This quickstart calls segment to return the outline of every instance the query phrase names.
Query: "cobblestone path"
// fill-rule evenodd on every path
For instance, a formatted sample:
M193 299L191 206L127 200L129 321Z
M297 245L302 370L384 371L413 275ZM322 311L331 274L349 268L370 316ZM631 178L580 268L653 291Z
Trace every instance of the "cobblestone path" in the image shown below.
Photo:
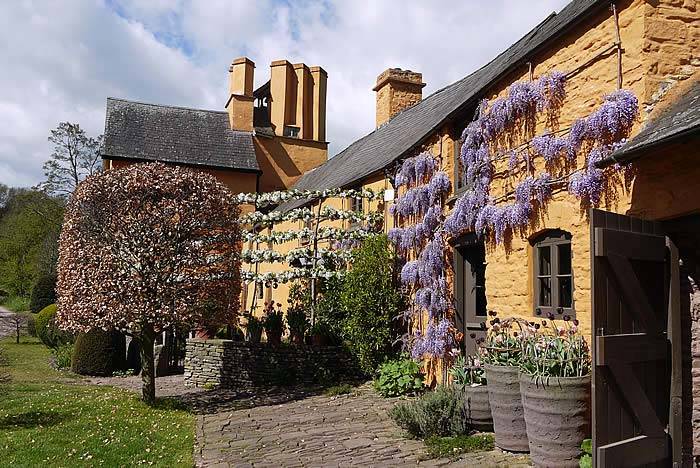
M458 460L425 460L423 442L403 438L398 427L390 419L387 412L395 402L377 396L368 384L358 388L354 394L331 397L320 395L297 395L290 401L276 404L259 396L255 399L232 398L228 406L217 397L217 406L210 411L204 406L197 417L195 456L197 466L206 467L264 467L330 467L431 466L460 467L470 466L489 467L528 467L528 457L504 453L499 450L469 454Z

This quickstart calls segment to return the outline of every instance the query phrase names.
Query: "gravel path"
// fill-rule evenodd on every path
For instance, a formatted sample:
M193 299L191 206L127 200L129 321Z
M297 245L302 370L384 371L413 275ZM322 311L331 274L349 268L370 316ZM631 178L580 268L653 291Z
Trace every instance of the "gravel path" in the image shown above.
M0 339L5 337L14 335L16 333L15 328L15 324L12 318L15 314L4 307L0 306Z

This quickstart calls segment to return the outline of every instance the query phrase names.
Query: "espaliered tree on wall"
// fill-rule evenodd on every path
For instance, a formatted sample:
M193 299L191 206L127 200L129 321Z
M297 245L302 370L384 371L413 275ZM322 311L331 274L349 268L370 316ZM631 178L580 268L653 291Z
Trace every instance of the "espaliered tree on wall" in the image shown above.
M315 301L317 280L343 277L346 270L345 266L352 258L352 250L358 242L375 233L383 218L383 213L370 211L366 212L338 209L323 204L329 198L346 200L353 199L380 200L384 193L370 190L338 189L311 191L292 189L287 191L281 191L259 194L241 194L237 196L238 202L255 205L255 211L242 216L240 224L248 226L242 237L255 248L242 250L242 261L251 266L241 273L244 282L261 284L275 287L279 284L301 279L310 280L312 301ZM297 208L287 211L269 211L275 205L294 200L314 201L314 206ZM259 272L260 263L287 263L290 267L280 272ZM275 226L291 221L302 221L307 227L275 232ZM280 252L279 245L295 240L305 240L307 245L284 252ZM345 219L358 225L351 230L321 224ZM255 308L256 295L250 307Z
M87 332L93 329L118 330L128 333L140 342L142 369L142 399L151 405L155 400L153 344L156 332L176 326L199 327L235 323L240 293L240 254L239 209L234 196L212 176L183 168L152 163L133 165L123 169L108 171L88 178L79 184L68 203L59 245L57 322L62 328L75 332Z
M447 283L449 264L446 248L447 234L444 229L444 218L443 207L451 189L451 183L447 174L439 169L439 161L430 153L423 153L404 161L395 178L395 185L402 193L390 210L395 218L397 227L390 230L389 236L402 258L406 261L401 270L401 282L409 295L414 297L412 304L405 312L405 318L411 329L405 340L414 359L446 357L456 347L455 330L453 324L454 305Z

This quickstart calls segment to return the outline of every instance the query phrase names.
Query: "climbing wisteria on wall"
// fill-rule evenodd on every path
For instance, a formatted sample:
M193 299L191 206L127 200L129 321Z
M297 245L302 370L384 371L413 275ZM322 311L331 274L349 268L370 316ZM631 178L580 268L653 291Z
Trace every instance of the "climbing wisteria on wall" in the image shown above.
M446 234L443 228L444 221L443 208L447 196L451 189L451 183L447 174L439 169L438 159L427 152L404 161L395 178L395 185L402 194L389 209L398 226L389 231L389 237L405 262L401 272L401 281L408 294L414 297L411 307L405 312L415 332L407 336L407 343L414 358L434 357L443 358L456 347L455 332L451 319L453 312L452 300L447 285L448 263L446 253Z
M555 71L535 81L513 83L508 89L506 96L480 103L478 118L470 123L463 132L460 159L464 172L463 182L468 189L456 202L452 212L445 222L445 230L452 235L474 230L478 235L491 234L496 243L501 243L508 231L516 231L528 227L536 207L543 208L551 198L553 186L558 184L567 186L570 193L581 199L583 206L598 206L607 186L609 173L595 167L596 162L612 153L627 138L638 113L638 103L634 93L621 89L606 96L601 106L587 117L576 120L567 135L554 130L561 106L566 96L566 76ZM495 170L495 162L506 159L509 175L521 179L512 192L497 198L491 197L491 187ZM540 115L549 128L544 133L531 137ZM536 175L533 158L543 158L545 170ZM565 172L576 165L578 154L585 154L583 167L572 172ZM510 203L502 203L512 198Z

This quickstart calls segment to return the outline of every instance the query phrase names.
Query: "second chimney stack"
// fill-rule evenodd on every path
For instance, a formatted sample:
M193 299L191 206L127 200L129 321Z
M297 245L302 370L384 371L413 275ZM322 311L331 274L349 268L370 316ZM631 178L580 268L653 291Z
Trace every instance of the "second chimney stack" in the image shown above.
M389 120L403 110L416 104L422 100L422 88L426 85L422 81L422 74L398 68L391 68L386 70L377 77L376 85L373 89L376 93L376 126L378 127Z

